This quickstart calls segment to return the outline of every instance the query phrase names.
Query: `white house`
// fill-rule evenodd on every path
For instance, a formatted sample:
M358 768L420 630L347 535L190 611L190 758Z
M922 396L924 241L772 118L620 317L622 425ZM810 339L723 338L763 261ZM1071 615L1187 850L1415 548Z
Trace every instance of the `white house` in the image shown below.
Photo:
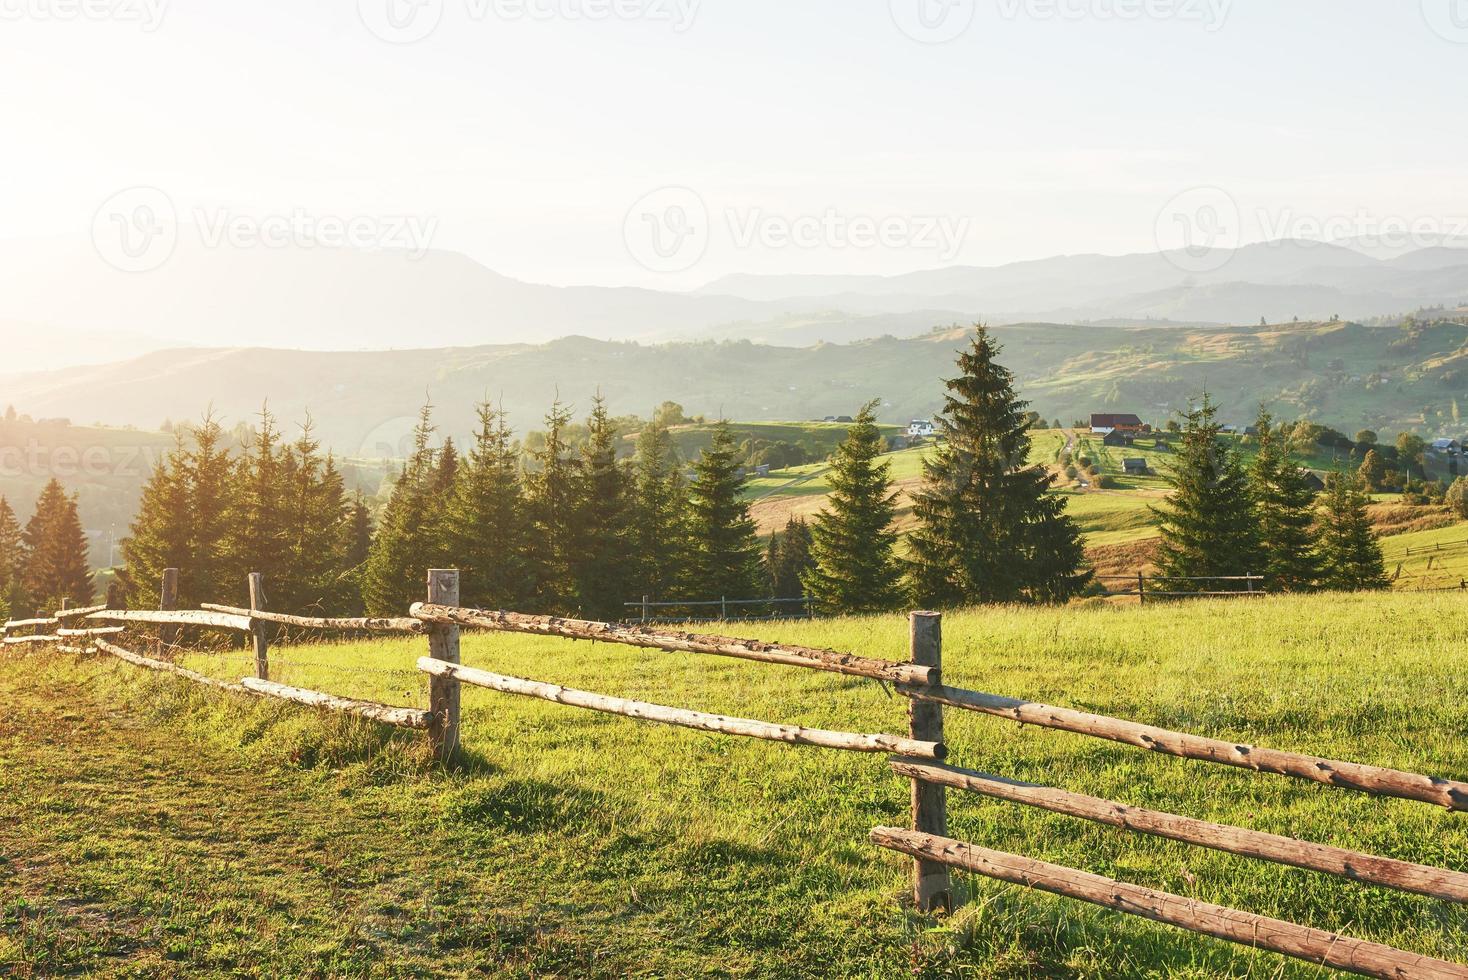
M924 419L922 420L911 420L907 430L908 437L918 437L929 438L935 435L936 430L933 421Z

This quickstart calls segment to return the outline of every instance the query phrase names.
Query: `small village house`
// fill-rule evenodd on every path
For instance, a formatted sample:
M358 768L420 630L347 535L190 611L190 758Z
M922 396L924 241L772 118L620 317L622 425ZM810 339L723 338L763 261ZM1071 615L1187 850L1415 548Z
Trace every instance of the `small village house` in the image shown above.
M1125 458L1123 461L1123 471L1128 475L1147 475L1150 471L1146 458Z
M1111 430L1118 430L1135 434L1147 431L1149 427L1144 425L1138 416L1134 414L1115 414L1093 413L1090 417L1090 427L1092 434L1103 434Z

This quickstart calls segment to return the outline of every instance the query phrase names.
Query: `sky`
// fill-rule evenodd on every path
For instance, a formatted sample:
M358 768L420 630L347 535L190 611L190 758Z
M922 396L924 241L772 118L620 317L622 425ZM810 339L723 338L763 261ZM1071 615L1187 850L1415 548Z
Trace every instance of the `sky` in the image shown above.
M0 0L1 236L13 245L37 240L97 246L97 236L165 222L204 242L323 243L460 250L500 273L536 282L688 289L736 273L892 274L956 264L990 264L1082 252L1122 253L1288 237L1330 238L1468 231L1468 129L1459 125L1468 53L1467 0L503 0Z

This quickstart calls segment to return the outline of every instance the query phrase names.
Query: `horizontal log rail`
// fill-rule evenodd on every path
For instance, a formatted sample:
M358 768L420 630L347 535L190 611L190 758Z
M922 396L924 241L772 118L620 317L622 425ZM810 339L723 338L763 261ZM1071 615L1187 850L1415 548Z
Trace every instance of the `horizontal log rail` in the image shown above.
M310 629L421 634L427 631L422 621L408 617L380 617L336 618L310 617L208 603L202 603L201 610L242 616L258 621Z
M391 726L421 730L427 729L432 718L431 712L418 709L391 706L373 702L340 697L312 690L293 687L253 677L245 677L240 682L242 687L256 693L318 708L350 714Z
M426 622L500 631L598 641L675 652L691 652L800 667L888 681L893 683L936 684L939 679L939 670L914 664L877 660L819 648L786 645L734 637L654 630L640 625L607 623L505 612L496 612L415 602L409 615Z
M110 626L108 627L84 628L59 628L56 633L60 637L83 637L117 635L127 632L127 626Z
M899 775L1126 829L1222 851L1461 903L1468 902L1468 874L1307 842L1288 837L1208 822L1178 815L1128 806L1120 803L932 762L894 759L890 767Z
M10 637L6 637L3 642L8 645L50 644L59 642L61 638L55 635L26 635L28 636Z
M135 622L166 625L189 625L246 632L251 630L249 617L216 612L188 610L147 611L137 610L108 610L90 614L85 618L103 622Z
M899 686L899 690L911 699L990 714L1017 722L1110 740L1173 756L1303 779L1331 786L1354 789L1379 795L1426 802L1457 811L1468 811L1468 783L1373 766L1328 759L1187 734L1090 713L986 693L941 686L925 687Z
M106 610L108 608L106 604L93 605L93 606L59 610L53 614L56 619L63 621L82 617Z
M54 617L47 618L36 618L24 620L14 620L6 622L3 628L7 631L15 629L22 629L58 626L60 621Z
M510 694L532 697L565 705L686 728L788 743L863 752L895 752L899 754L940 759L947 753L943 744L884 734L863 734L822 730L732 717L626 699L568 688L559 685L505 676L428 657L418 659L418 668L430 674Z
M174 664L137 654L104 640L99 639L94 642L96 649L140 667L171 674L205 685L232 692L250 694L254 693L238 684L205 675Z
M1254 948L1263 949L1346 972L1393 980L1466 980L1468 967L1333 933L1110 879L1099 875L915 831L880 826L872 831L869 839L878 846L1006 882L1088 902L1111 909Z

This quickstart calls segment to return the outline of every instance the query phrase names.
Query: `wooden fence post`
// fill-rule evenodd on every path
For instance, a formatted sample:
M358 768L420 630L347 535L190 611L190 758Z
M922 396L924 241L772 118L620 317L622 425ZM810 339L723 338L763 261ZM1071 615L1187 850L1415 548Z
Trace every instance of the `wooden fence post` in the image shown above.
M163 572L160 591L159 611L169 611L177 609L178 601L179 568L166 568ZM160 657L169 653L176 644L179 627L173 624L160 625L158 636L158 653Z
M1139 604L1145 605L1145 578L1143 573L1139 572L1138 575L1138 588Z
M646 594L642 595L641 618L641 623L648 623L650 612L650 596Z
M268 648L269 642L266 624L262 621L252 620L251 629L255 659L256 677L262 680L269 680ZM263 611L267 608L265 594L263 588L263 573L251 572L248 577L250 611Z
M940 909L951 912L953 904L950 872L945 864L915 858L913 868L914 903L919 911L930 912ZM946 787L913 778L911 789L911 813L913 830L942 837L947 835ZM941 614L936 612L912 612L910 616L910 661L916 664L941 669ZM943 742L943 718L942 705L909 700L910 737L916 740Z
M444 762L452 759L458 748L460 724L460 682L453 678L430 675L429 711L433 714L427 733L436 758ZM458 607L460 600L459 570L431 569L428 573L427 599L428 603ZM460 663L459 626L434 624L429 631L429 655L434 659L456 664Z

